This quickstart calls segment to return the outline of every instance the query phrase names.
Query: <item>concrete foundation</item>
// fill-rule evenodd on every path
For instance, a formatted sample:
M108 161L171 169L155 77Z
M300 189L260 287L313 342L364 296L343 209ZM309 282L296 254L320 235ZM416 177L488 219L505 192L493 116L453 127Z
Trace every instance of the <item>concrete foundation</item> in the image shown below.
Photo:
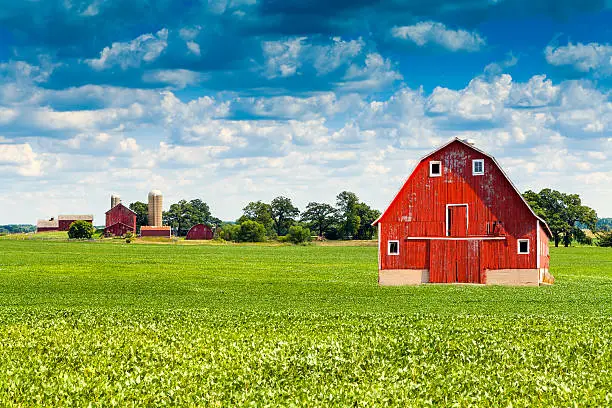
M380 270L379 273L378 283L382 286L420 285L418 284L429 283L429 270L425 269L402 269L398 270Z
M554 283L554 278L547 269L500 269L496 270L485 270L483 278L483 283L490 285L519 286L538 286L541 284L550 284ZM429 283L429 270L425 269L397 269L395 270L379 270L378 283L383 286L420 285L418 284Z
M484 282L489 285L521 286L539 286L540 282L540 269L499 269L497 270L485 270L485 278Z

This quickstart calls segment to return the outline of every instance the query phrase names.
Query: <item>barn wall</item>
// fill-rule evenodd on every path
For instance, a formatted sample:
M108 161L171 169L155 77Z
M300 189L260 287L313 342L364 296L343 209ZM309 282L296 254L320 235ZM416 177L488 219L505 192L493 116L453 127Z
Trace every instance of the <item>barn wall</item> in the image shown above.
M213 239L213 232L211 228L205 225L201 224L197 224L192 227L189 231L186 237L186 240L209 240Z
M115 224L121 223L126 225L131 228L132 232L136 232L136 215L126 207L120 203L114 207L106 213L106 223L105 225L107 228ZM124 234L116 234L112 233L115 235L122 235Z
M58 230L61 231L68 231L71 224L78 220L59 220L58 223ZM92 221L90 220L83 220L85 221L91 224L92 224Z
M540 224L538 222L539 226L538 230L540 245L540 252L539 250L540 258L540 268L548 270L550 262L549 249L549 238Z
M537 267L537 241L535 217L494 162L489 158L459 142L454 142L423 160L417 167L381 219L381 238L380 243L381 269L417 269L428 268L433 260L428 258L441 255L428 248L433 244L428 240L405 240L406 237L442 237L446 235L446 204L468 204L468 236L484 236L487 232L487 223L502 221L506 240L500 241L481 241L480 269L525 269ZM429 177L429 160L438 160L442 162L442 175L438 177ZM472 176L472 159L484 159L485 175ZM530 254L518 254L517 239L530 238ZM387 240L399 240L400 256L387 255Z

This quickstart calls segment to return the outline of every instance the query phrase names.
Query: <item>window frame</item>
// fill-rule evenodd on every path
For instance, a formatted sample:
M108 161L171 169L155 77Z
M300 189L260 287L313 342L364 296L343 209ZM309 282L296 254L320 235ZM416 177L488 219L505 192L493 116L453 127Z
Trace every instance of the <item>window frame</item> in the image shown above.
M429 176L432 177L441 177L442 173L442 163L441 161L431 160L429 162ZM435 174L433 173L432 169L434 164L438 164L439 166L439 173Z
M530 239L518 239L517 242L517 254L529 254L530 252ZM525 252L521 252L521 244L522 242L526 242L527 244L527 251Z
M388 240L387 243L387 255L392 256L398 256L400 253L400 249L399 240ZM397 253L391 253L391 243L397 243Z
M485 171L484 159L473 159L472 162L472 175L478 176L480 175L484 175ZM476 163L481 163L482 167L482 171L478 172L477 172L475 167L476 165Z

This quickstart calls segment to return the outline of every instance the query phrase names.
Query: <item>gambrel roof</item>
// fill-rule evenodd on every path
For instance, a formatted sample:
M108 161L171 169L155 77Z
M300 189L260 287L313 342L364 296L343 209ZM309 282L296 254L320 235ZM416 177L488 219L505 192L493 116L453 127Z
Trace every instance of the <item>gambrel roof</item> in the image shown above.
M373 226L378 224L381 219L385 216L392 204L406 185L419 164L431 156L455 142L458 142L492 160L497 167L508 182L534 217L540 222L548 236L552 238L552 234L546 222L534 212L512 181L510 179L497 160L491 155L475 147L470 143L465 140L455 137L443 145L419 159L419 160L396 194L387 207L382 213L381 216L372 223Z

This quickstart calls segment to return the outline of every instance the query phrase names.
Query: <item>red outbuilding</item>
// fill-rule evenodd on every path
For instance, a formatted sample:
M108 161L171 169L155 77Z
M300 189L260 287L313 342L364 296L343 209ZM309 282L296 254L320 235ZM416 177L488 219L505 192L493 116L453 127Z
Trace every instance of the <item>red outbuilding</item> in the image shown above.
M379 285L398 285L428 283L475 283L521 285L537 285L554 281L549 272L549 256L548 243L551 233L546 223L534 213L493 157L460 139L453 140L421 159L389 206L373 224L378 226L379 272Z
M107 235L122 236L129 232L136 233L136 224L137 214L133 211L121 203L119 203L106 212L105 234Z
M171 226L141 226L140 233L141 237L156 237L171 238Z
M68 231L72 223L78 220L89 222L91 224L93 224L93 215L58 215L58 231Z
M209 226L202 224L195 224L189 231L186 237L186 240L209 240L213 239L214 234L212 230Z

